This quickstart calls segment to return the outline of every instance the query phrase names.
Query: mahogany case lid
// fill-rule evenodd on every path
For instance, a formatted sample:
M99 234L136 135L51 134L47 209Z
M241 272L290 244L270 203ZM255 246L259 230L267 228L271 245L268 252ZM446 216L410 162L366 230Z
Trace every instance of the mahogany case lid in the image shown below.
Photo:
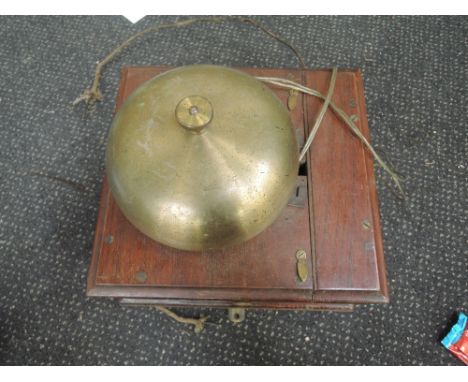
M328 110L308 154L306 169L302 168L298 181L297 193L304 193L303 206L288 205L277 220L264 232L243 244L229 249L215 252L183 252L161 245L142 234L127 221L115 203L104 178L88 282L87 294L91 296L164 299L175 302L202 300L228 304L244 302L267 307L269 303L289 302L296 307L312 307L316 304L377 303L388 302L388 295L378 206L372 158L362 144L332 112ZM355 70L339 71L333 99L347 114L356 115L356 123L365 136L369 137L362 79L360 72ZM164 67L125 67L122 71L121 83L116 108L142 83L168 68ZM306 70L305 77L307 86L326 93L331 72L326 70ZM292 77L297 81L302 80L299 70L243 68L248 74L264 76ZM304 113L301 94L295 109L289 113L299 136L304 133ZM312 125L321 105L321 100L307 96L305 115L308 125ZM307 279L303 281L298 277L296 253L300 248L306 252ZM272 86L277 96L286 104L289 92Z

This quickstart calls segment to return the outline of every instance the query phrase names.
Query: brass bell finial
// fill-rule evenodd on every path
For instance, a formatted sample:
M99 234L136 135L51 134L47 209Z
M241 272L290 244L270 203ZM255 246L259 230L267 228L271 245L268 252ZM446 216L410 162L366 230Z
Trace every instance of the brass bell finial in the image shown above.
M183 98L178 104L176 108L176 118L180 125L189 130L197 133L201 131L205 126L209 124L213 116L213 111L211 103L205 98L201 96L194 95Z

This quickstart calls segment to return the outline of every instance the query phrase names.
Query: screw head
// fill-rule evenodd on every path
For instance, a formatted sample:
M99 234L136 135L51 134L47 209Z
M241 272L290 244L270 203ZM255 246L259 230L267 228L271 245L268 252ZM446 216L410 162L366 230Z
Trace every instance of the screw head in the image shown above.
M362 224L362 225L365 230L369 230L371 228L371 224L369 220L368 221L367 219L363 221Z
M141 271L137 273L135 277L137 281L141 283L145 283L147 279L147 274L143 271Z

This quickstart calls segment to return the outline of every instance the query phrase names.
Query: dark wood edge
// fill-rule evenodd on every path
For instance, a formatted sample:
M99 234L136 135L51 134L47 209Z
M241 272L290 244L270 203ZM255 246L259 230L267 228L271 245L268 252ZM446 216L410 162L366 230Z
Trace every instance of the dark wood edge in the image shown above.
M371 205L372 217L373 222L372 229L374 236L375 247L380 290L383 299L387 304L390 300L386 274L386 266L384 257L383 242L381 230L380 213L374 170L374 162L373 158L363 144L362 149L364 153L366 168L366 174L368 182L369 201ZM367 112L365 101L364 85L361 71L357 69L355 79L355 85L357 94L362 94L364 97L357 97L359 101L357 105L359 112L359 117L361 129L364 135L371 141L370 130L369 131Z
M318 287L317 282L318 278L317 271L317 260L316 256L315 235L314 207L313 186L312 187L313 182L312 161L313 161L312 154L312 149L310 148L307 153L306 157L308 180L310 180L311 184L308 188L309 223L310 231L312 260L312 283L313 281L312 297L311 298L313 301L315 292ZM310 72L306 70L306 86L311 88L310 81ZM309 98L313 96L305 94L303 95L306 97L305 102L305 110L309 110L308 103ZM308 137L309 131L309 122L308 118L311 116L307 116L307 130L305 133L304 141L306 141Z
M97 269L103 242L103 234L105 229L110 195L106 183L102 181L98 209L98 215L96 225L96 229L94 237L92 255L88 273L86 294L89 295L92 290L96 288L96 283ZM125 91L127 84L128 67L122 67L121 73L120 84L115 107L114 113L116 113L122 102L122 96Z
M280 70L301 72L302 69L298 67L237 67L233 67L234 69L241 70L268 70L275 71ZM153 68L159 68L157 69L167 70L175 68L174 66L164 65L156 65L158 66L150 65L123 65L121 71L131 69L145 70ZM341 67L338 72L353 72L360 73L360 69L353 67ZM310 71L315 71L332 72L332 68L326 68L318 67L316 68L307 68L303 69L307 72ZM206 65L216 65L214 64L206 63ZM219 65L221 66L230 67L226 65Z
M131 67L127 66L123 66L121 70L120 77L120 84L119 89L117 94L117 98L115 104L114 113L115 115L125 100L124 99L123 94L125 93L127 86L128 72Z
M121 305L128 306L141 306L156 305L170 307L201 307L205 308L208 306L211 308L230 308L235 307L249 309L264 309L287 310L329 311L342 312L352 312L355 306L351 304L306 303L293 303L288 301L268 302L234 302L222 300L203 300L181 299L176 300L172 299L158 299L150 298L146 299L124 298L119 301Z
M86 295L89 297L107 297L130 298L145 298L150 294L156 298L190 299L194 298L212 300L229 298L230 299L240 301L247 301L260 300L265 301L288 300L296 302L310 302L310 290L306 289L293 291L286 289L281 290L275 289L248 289L242 290L231 288L221 288L217 289L211 288L172 288L125 285L92 285L87 290Z
M389 298L380 291L370 292L372 291L346 290L339 290L335 291L315 291L313 301L316 302L345 303L349 303L359 305L371 303L376 304L385 304L389 303Z
M96 283L97 269L99 261L101 251L103 243L103 235L106 224L108 206L109 204L109 193L107 190L107 185L104 183L102 183L99 205L100 206L97 219L95 235L94 236L92 256L91 261L88 272L87 285L87 295L96 287Z

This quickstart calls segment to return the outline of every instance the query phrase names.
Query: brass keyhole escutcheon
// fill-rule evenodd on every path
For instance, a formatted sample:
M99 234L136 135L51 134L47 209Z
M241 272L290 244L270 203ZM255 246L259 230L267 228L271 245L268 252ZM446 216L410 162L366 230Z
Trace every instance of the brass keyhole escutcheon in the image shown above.
M306 260L307 256L306 252L301 249L295 252L297 253L295 254L297 262L296 264L297 266L297 274L301 282L305 282L307 280L308 276L308 269Z

